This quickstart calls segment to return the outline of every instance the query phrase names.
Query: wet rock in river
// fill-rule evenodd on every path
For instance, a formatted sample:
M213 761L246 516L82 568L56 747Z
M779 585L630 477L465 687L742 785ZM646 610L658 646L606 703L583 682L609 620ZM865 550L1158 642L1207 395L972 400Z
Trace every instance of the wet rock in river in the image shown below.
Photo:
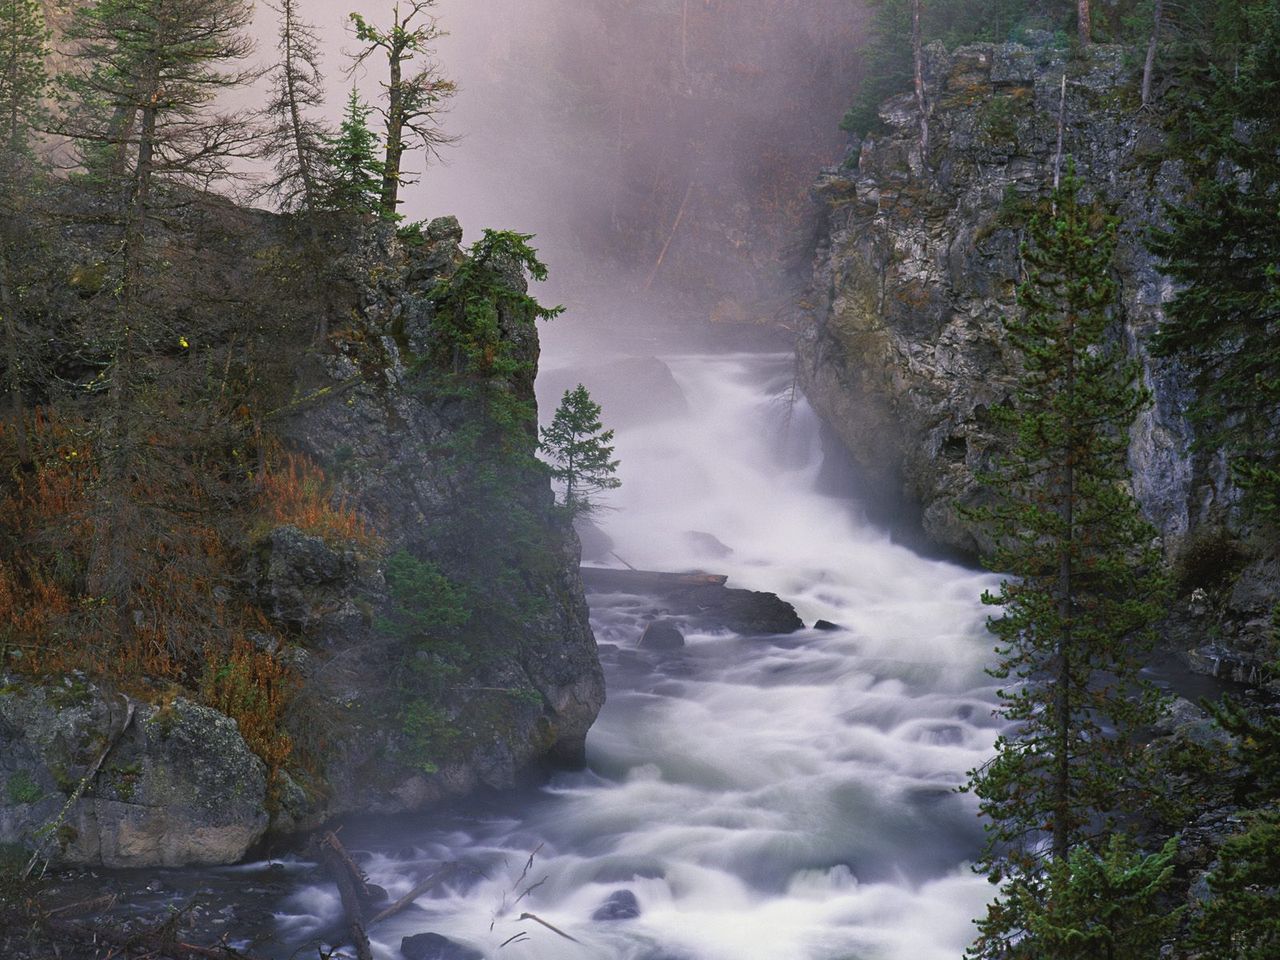
M650 623L643 632L639 640L639 646L646 649L657 650L670 650L679 649L685 646L685 639L678 626L673 620L662 619Z
M401 953L405 960L484 960L484 955L480 952L436 933L424 933L403 938L401 945Z
M622 889L612 893L592 915L592 920L603 921L616 921L634 919L639 917L641 912L638 901L634 893L630 890Z
M587 590L593 592L627 594L658 599L670 614L678 616L687 627L695 629L726 629L745 636L763 636L793 633L805 627L793 607L774 594L726 587L724 576L701 573L675 573L590 567L582 567L581 574Z

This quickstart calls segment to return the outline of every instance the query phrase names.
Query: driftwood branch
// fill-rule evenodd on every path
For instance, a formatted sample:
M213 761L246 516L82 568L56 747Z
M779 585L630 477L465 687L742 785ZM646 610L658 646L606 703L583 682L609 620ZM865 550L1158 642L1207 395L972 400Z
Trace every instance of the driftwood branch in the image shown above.
M651 288L662 266L670 246L676 235L684 217L688 201L693 188L693 180L691 179L688 184L678 211L667 238L651 271L644 286L646 290Z
M449 862L444 865L418 884L407 894L384 909L369 920L367 926L370 927L401 912L413 903L417 898L451 878L456 872L459 865L455 862Z
M46 827L46 833L22 871L20 876L23 881L29 878L36 865L42 858L49 837L55 837L70 811L96 777L104 761L131 725L135 714L136 707L132 701L126 701L126 713L124 721L120 728L107 742L79 782L53 822Z
M576 943L580 943L580 941L532 913L524 912L516 919L521 920L531 920L545 927L563 938Z

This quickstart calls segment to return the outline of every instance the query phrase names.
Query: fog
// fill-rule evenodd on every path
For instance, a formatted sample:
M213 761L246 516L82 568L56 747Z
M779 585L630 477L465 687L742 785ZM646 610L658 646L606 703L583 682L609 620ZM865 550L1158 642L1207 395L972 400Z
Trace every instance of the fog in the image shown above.
M845 139L837 126L859 80L859 48L866 11L852 0L442 0L433 8L444 31L436 56L460 88L442 125L458 141L424 169L421 152L407 158L418 180L404 191L403 211L411 220L455 213L472 239L486 226L532 232L553 273L552 293L561 300L599 307L624 292L674 304L694 318L747 322L783 317L805 262L812 212L807 190L819 168L839 158ZM350 83L355 82L368 99L376 96L383 65L372 60L349 79L344 73L356 43L345 27L352 9L381 25L391 21L389 0L306 0L303 13L323 34L331 118L336 118ZM274 53L274 13L264 5L259 17L259 54L265 61Z

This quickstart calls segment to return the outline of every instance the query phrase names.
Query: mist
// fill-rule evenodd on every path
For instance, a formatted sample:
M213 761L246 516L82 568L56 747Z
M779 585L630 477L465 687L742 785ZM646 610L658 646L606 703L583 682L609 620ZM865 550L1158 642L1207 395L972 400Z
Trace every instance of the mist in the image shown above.
M782 318L805 271L813 216L807 192L819 168L838 159L846 141L837 125L860 80L860 48L867 16L863 3L834 0L441 0L433 9L445 33L435 52L446 74L460 85L441 126L458 140L427 165L419 151L406 159L416 181L403 191L403 213L411 220L456 214L471 240L486 226L532 233L552 272L552 295L598 312L624 292L698 319L740 323ZM390 21L392 3L366 0L313 0L303 10L325 40L330 117L336 120L350 82L369 99L377 96L381 64L373 60L349 77L345 73L356 44L346 27L352 9L379 24ZM274 52L274 13L264 5L259 16L259 55L266 62Z

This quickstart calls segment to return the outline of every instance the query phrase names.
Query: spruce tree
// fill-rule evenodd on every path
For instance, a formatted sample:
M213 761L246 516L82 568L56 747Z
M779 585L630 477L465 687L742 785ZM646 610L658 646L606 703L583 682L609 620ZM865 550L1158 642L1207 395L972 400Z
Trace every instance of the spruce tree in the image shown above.
M566 391L550 425L542 429L541 448L551 460L552 477L564 484L564 507L572 515L588 514L597 507L596 495L603 491L619 488L621 481L615 475L619 461L612 459L614 430L603 430L600 405L593 401L584 385L579 384L576 388Z
M1276 443L1275 425L1280 419L1280 218L1280 58L1280 4L1249 5L1256 41L1244 54L1236 70L1213 71L1208 102L1185 114L1193 124L1187 163L1195 184L1190 201L1169 209L1170 227L1153 237L1152 250L1165 259L1164 271L1180 285L1156 341L1157 351L1186 360L1200 397L1195 412L1203 429L1207 448L1227 448L1245 485L1254 490L1253 505L1280 520L1280 447Z
M377 157L378 141L367 125L370 110L353 87L349 95L343 119L336 137L329 139L327 157L330 174L324 205L329 209L361 214L371 213L380 210L379 200L382 186L382 165Z
M319 61L319 43L313 26L299 17L299 0L279 0L279 6L271 5L279 17L277 52L278 60L270 74L271 98L266 108L268 124L265 130L264 155L275 160L274 175L262 191L275 195L284 210L316 209L322 203L322 189L327 180L327 146L330 136L324 124L310 117L308 112L324 108L324 86Z
M992 566L1009 576L982 600L1002 610L988 624L998 641L994 677L1004 681L998 713L1011 727L997 739L997 756L971 774L970 785L988 819L988 847L979 865L1005 887L983 922L973 957L1004 957L1010 943L1027 934L1026 901L1044 896L1047 864L1065 864L1073 849L1107 831L1114 813L1132 808L1135 799L1135 733L1160 715L1160 699L1137 675L1166 591L1152 529L1143 519L1127 487L1127 430L1148 397L1135 386L1139 371L1106 333L1117 291L1109 273L1116 242L1116 219L1080 197L1083 184L1071 166L1047 208L1033 219L1024 253L1028 274L1019 291L1020 316L1006 318L1005 330L1024 367L1012 406L1000 416L1010 437L1010 452L986 479L996 504L980 512L998 543Z

